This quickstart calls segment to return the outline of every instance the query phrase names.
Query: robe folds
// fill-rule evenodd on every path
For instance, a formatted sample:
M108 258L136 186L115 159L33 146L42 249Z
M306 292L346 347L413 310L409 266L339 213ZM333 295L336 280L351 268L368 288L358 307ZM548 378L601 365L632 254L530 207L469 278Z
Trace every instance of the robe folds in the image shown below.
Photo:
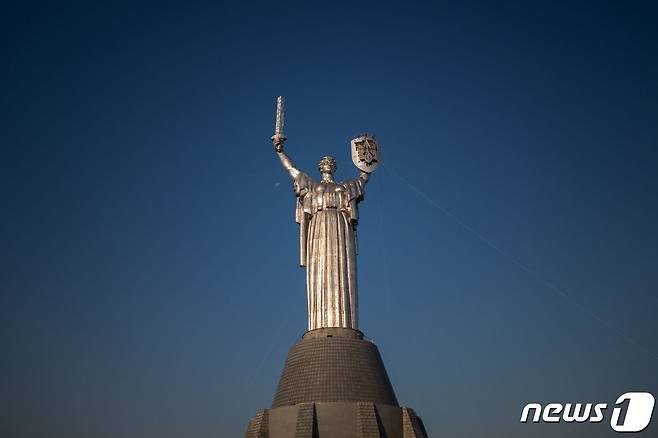
M309 330L324 327L337 327L358 328L358 295L356 275L356 227L358 220L358 202L363 201L365 182L359 178L342 182L326 181L317 181L301 171L294 180L293 188L297 197L296 220L300 225L300 265L307 268L307 298L309 321Z

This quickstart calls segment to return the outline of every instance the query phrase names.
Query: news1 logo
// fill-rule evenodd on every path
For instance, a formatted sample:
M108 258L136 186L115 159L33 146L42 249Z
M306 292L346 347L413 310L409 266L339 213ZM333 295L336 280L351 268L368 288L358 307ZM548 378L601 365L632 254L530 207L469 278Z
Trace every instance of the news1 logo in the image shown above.
M537 403L530 403L524 407L521 416L520 422L526 423L532 410L532 422L537 423L541 420L546 423L558 423L562 421L569 423L573 422L582 423L586 422L597 423L604 421L607 403L578 403L574 404L550 403L543 407ZM610 419L610 427L617 432L639 432L643 430L649 425L652 415L655 402L653 395L647 392L628 392L618 397Z

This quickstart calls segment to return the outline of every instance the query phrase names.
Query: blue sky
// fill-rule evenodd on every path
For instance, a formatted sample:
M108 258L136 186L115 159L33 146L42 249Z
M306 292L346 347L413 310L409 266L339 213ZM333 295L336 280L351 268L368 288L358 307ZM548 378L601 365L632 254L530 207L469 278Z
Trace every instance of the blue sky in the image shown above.
M658 73L656 11L649 3L397 3L124 3L15 6L5 14L0 177L0 340L5 349L0 366L0 433L15 437L240 436L256 410L270 405L287 350L305 329L305 275L297 265L298 234L291 183L271 148L275 96L286 95L286 150L301 168L314 173L318 159L329 153L338 159L338 179L357 175L350 161L349 139L360 131L376 134L383 152L383 167L374 174L361 208L359 269L361 329L378 344L400 402L417 410L433 436L583 436L612 435L608 425L520 425L517 418L527 402L608 402L631 389L658 393L658 297L658 175Z

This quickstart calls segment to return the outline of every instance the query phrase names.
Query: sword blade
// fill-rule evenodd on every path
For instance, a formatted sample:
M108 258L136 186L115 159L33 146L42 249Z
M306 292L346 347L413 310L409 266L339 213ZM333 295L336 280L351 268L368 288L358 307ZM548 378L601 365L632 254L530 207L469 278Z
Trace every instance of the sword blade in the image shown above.
M283 96L278 96L277 99L276 120L275 127L275 135L283 135L284 117L284 100Z

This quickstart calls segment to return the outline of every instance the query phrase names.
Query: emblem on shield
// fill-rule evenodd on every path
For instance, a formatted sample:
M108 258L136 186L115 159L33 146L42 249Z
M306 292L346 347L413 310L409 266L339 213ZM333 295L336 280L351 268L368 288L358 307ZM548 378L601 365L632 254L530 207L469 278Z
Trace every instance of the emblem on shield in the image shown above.
M352 160L356 167L363 172L370 173L376 170L379 166L380 156L379 151L379 147L374 137L367 134L356 136L351 141L351 146Z

